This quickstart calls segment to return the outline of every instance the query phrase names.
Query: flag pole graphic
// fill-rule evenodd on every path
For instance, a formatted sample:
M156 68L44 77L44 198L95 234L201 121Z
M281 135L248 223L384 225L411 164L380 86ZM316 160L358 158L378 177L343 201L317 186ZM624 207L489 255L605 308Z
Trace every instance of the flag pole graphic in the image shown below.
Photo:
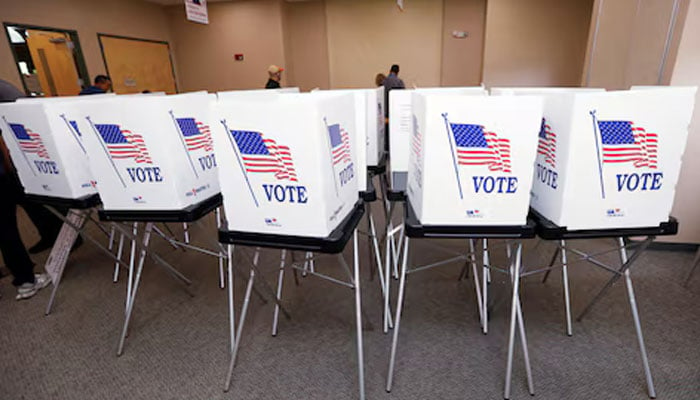
M603 175L602 167L602 163L600 155L600 150L599 145L598 134L597 134L599 126L597 122L596 114L596 110L594 110L589 112L592 117L593 125L593 130L596 147L596 153L598 162L599 172L599 179L600 181L602 198L605 199L605 193ZM602 139L602 132L601 134L601 141Z
M8 127L11 132L13 132L13 136L24 158L28 165L30 170L35 177L36 175L28 158L24 151L22 150L18 139L14 136L14 132L11 127L4 115L2 118L5 123Z
M169 114L171 115L173 122L175 125L176 129L179 134L178 135L182 144L186 154L189 162L194 173L196 178L198 178L198 174L194 165L191 159L191 157L184 140L183 133L176 119L172 110L169 110ZM196 126L196 121L195 124Z
M339 197L339 193L337 179L335 171L335 166L333 163L333 152L332 145L330 139L330 133L326 118L324 116L323 120L326 127L326 136L325 134L327 145L328 143L329 148L332 166L332 173L334 180L335 187L336 197Z
M116 166L110 154L106 147L106 144L102 142L104 140L101 135L97 130L89 116L87 116L86 119L90 124L91 128L97 136L100 144L105 152L107 157L114 169L124 188L127 187Z
M456 177L458 187L460 196L460 199L463 199L463 194L459 172L458 165L453 144L453 140L452 136L455 136L450 134L451 130L450 125L448 119L448 113L442 113L442 116L445 122L446 127L447 131L448 140L450 144L451 151Z
M82 150L85 155L86 151L82 143L79 138L76 134L75 130L66 118L64 113L59 116L63 119L72 135L76 140Z
M221 120L222 125L224 126L225 130L233 149L240 167L243 174L252 197L255 203L256 207L260 207L256 197L254 193L245 168L242 162L239 154L239 150L233 139L233 134L231 130L227 127L226 120Z

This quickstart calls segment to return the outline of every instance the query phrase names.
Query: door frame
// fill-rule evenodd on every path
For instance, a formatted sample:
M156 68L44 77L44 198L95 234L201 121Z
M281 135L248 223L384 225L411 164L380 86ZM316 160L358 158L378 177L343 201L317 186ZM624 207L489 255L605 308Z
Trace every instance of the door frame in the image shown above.
M102 41L102 37L130 40L160 44L166 45L168 52L172 75L176 93L179 93L178 81L177 80L173 61L172 52L168 41L157 40L140 38L118 35L102 33L97 32L97 36L103 61L107 75L111 78L108 67L105 55Z
M76 30L58 28L4 21L3 24L3 28L6 36L13 56L15 67L16 67L22 83L25 94L29 94L29 92L19 67L19 60L16 53L12 50L12 42L8 31L8 27L18 27L26 29L35 30L64 33L68 34L72 43L74 44L74 59L77 65L77 70L79 78L83 80L84 85L91 85L90 75L89 75L80 43L78 33Z

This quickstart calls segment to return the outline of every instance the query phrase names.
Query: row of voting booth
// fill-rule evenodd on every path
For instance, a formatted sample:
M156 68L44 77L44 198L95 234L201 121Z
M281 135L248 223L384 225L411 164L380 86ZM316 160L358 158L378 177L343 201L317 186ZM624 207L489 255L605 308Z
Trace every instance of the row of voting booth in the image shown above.
M117 263L129 269L125 319L118 354L123 348L144 262L149 256L183 281L189 281L148 247L152 230L175 247L188 247L156 228L159 222L195 222L221 206L225 215L212 249L201 251L227 263L231 358L225 388L230 386L250 296L255 287L259 248L264 247L282 250L276 292L264 284L275 303L273 335L277 333L278 312L286 313L282 301L283 269L292 267L352 288L355 300L359 397L364 399L364 383L358 225L365 214L369 228L370 258L379 272L385 333L394 328L386 391L392 387L407 274L423 268L410 265L410 240L437 238L468 239L470 252L431 267L460 259L471 263L481 327L486 334L489 274L500 270L508 274L513 287L504 397L509 398L515 337L519 335L531 394L535 394L518 289L520 278L529 274L522 262L522 240L537 236L556 241L561 264L544 266L539 272L562 267L568 335L572 328L566 252L584 261L593 258L567 245L566 240L607 237L619 239L613 251L620 253L621 268L605 267L615 275L594 301L618 278L626 279L650 397L655 393L628 269L655 236L676 233L678 224L670 215L695 99L696 87L634 87L623 92L584 88L502 88L467 87L392 90L385 105L383 89L317 90L301 94L298 89L202 92L173 95L107 95L22 100L0 106L4 138L27 194L40 203L87 209L98 207L102 222L109 222L133 242L129 264L121 261L121 244ZM245 298L237 321L232 292L234 270L248 271L233 263L233 249L248 246L256 249L248 274ZM374 191L372 170L389 178L390 186L379 191L387 218L385 229L376 229L365 195ZM351 280L342 282L308 266L323 253L335 254ZM506 250L509 264L501 267L489 263L489 252ZM647 236L629 258L622 238ZM305 251L304 264L287 260L286 251ZM341 251L353 240L353 266L346 264ZM391 274L399 279L398 295L391 301ZM403 203L404 215L398 224L391 211ZM481 277L476 266L476 254L482 254ZM389 110L388 139L385 130L385 107ZM147 224L139 239L136 223ZM65 222L83 235L81 224ZM389 140L389 155L384 152L384 140Z

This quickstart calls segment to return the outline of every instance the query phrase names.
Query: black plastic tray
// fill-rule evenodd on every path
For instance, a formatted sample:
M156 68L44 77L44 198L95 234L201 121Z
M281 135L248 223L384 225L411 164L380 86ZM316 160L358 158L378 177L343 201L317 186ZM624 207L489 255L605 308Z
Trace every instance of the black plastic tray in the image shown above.
M322 238L247 232L237 231L229 231L225 227L219 230L219 242L227 244L231 244L260 247L307 251L319 253L335 254L342 252L348 242L352 236L364 213L364 201L358 201L351 212L329 236Z
M204 216L222 204L222 195L219 193L207 199L180 210L99 210L99 220L117 222L192 222L197 220Z

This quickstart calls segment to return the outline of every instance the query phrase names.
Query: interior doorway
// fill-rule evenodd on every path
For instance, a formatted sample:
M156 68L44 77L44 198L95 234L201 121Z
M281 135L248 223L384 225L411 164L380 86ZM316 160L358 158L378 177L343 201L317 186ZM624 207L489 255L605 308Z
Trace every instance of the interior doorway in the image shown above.
M89 78L78 40L77 32L52 28L9 23L3 23L25 91L30 96L58 96L77 95L89 82Z
M111 79L113 91L118 94L139 93L144 91L155 92L164 92L168 94L178 93L168 42L103 34L98 34L98 36L106 70Z

